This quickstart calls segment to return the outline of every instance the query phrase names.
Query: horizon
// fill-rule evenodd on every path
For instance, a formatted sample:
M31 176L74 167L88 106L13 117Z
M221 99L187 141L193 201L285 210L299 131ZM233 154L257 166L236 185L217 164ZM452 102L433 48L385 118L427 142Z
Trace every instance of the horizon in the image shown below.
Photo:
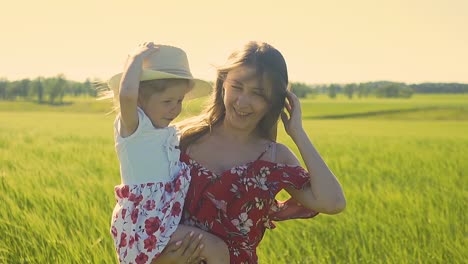
M249 40L263 41L272 45L282 53L287 63L290 81L311 84L335 84L387 81L410 84L427 83L468 83L468 34L462 34L467 31L468 18L465 14L468 9L468 1L458 0L443 1L439 0L384 1L358 0L349 3L336 0L327 2L291 0L286 3L273 3L265 0L252 2L244 0L234 3L209 0L201 0L196 3L179 1L163 2L140 0L131 4L123 1L107 1L94 2L90 0L64 2L56 0L47 0L40 2L28 3L28 9L24 9L24 3L20 1L4 4L0 25L2 32L2 48L0 52L0 76L12 81L27 78L54 77L62 73L69 80L84 82L86 78L105 80L122 69L126 54L140 42L149 41L179 46L187 52L192 72L195 77L211 81L215 79L215 65L222 65L231 52Z
M468 82L430 82L432 81L424 82L417 82L415 83L399 81L387 80L372 80L368 81L350 82L339 82L317 83L311 83L300 81L290 80L289 84L296 83L303 83L307 85L313 85L311 86L322 85L333 85L331 84L340 85L350 84L371 83L384 82L399 83L403 83L407 85L415 85L427 83L438 84L438 83L443 84L468 84ZM83 80L78 80L69 78L62 73L58 73L58 74L50 76L43 76L27 77L15 79L10 79L0 76L0 80L5 79L10 82L20 81L24 79L28 79L32 81L38 78L44 78L44 79L57 77L59 75L63 75L67 81L79 82L82 83L89 79L90 82L97 81L101 82L106 81L98 78L92 78L88 77ZM205 81L212 82L213 80L202 79Z

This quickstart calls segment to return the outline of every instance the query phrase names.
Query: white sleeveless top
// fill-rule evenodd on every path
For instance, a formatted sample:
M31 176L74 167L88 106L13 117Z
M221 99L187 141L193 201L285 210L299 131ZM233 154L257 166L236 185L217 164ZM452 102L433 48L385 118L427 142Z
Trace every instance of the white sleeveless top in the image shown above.
M175 127L155 128L148 116L144 113L142 109L138 108L139 123L135 132L131 135L124 138L120 136L120 115L118 115L114 123L115 148L120 162L120 168L122 184L138 184L152 182L164 182L172 180L178 173L180 169L179 164L180 151L178 147L179 142Z

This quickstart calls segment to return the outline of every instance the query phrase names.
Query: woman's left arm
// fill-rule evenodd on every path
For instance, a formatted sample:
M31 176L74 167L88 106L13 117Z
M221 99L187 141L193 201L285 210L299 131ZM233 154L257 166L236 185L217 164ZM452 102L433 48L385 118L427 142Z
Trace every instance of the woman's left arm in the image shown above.
M302 117L299 99L292 93L288 91L286 106L285 107L289 114L289 116L283 112L281 116L286 131L291 137L298 148L310 175L310 185L301 190L298 190L292 187L286 189L291 195L295 199L306 207L321 213L332 214L336 214L344 210L346 206L346 202L343 191L340 184L335 176L328 167L310 140L302 126ZM280 147L278 152L278 156L284 164L295 165L300 165L299 161L293 153L286 147Z

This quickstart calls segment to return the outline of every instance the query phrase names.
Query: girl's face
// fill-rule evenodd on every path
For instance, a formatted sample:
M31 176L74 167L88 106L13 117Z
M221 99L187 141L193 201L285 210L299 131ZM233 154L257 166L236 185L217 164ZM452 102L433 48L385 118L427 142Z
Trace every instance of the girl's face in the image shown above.
M146 114L150 119L155 127L160 128L166 127L180 114L183 100L185 95L190 89L188 85L184 83L181 83L176 85L172 85L168 87L162 92L158 92L154 93L148 98L140 101L140 106Z
M229 71L223 85L224 93L224 104L226 109L226 113L224 122L236 129L254 131L256 128L259 122L265 115L268 110L268 102L265 96L264 85L262 88L256 73L256 69L254 67L246 66L240 66L230 71Z

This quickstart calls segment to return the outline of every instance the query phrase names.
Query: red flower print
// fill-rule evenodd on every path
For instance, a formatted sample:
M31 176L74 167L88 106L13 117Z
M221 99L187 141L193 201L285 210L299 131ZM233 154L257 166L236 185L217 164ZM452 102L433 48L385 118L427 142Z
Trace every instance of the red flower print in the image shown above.
M117 190L117 196L120 198L127 198L129 195L129 186L127 185L122 186L124 187L119 187Z
M126 214L127 210L128 209L122 209L121 213L122 219L125 219Z
M165 191L169 193L173 192L172 191L172 187L171 182L167 182L165 185Z
M181 186L181 183L180 179L177 179L175 184L174 191L174 192L178 192L179 191Z
M161 211L163 214L166 214L168 208L167 204L165 205L164 206Z
M149 217L145 222L145 226L146 232L148 235L152 235L154 233L159 229L161 222L161 220L157 217Z
M130 201L134 202L134 206L138 206L141 201L143 200L143 196L142 195L138 195L138 196L132 193L131 193L129 197L129 201Z
M147 262L148 258L148 256L146 254L142 253L140 253L136 258L135 260L137 264L145 264Z
M155 201L153 200L147 200L144 206L142 207L146 210L150 211L154 209L155 207Z
M156 236L152 235L151 235L146 239L144 241L144 248L149 252L150 252L156 248L156 243L157 241Z
M180 202L175 202L172 209L171 214L172 216L176 216L180 215L181 211L181 206Z
M132 210L131 216L132 222L134 225L137 221L138 216L139 212L139 209L135 208L133 212Z
M130 193L129 198L128 196L128 200L133 202L133 200L134 202L137 196L133 193Z
M135 207L136 206L143 200L143 196L141 195L139 195L134 203Z
M113 234L114 240L117 236L117 230L115 226L112 226L111 230L112 236Z
M119 246L121 248L126 246L127 244L126 237L127 237L126 233L122 233L121 236Z
M129 247L130 249L133 248L133 245L135 241L135 238L132 236L130 236L129 243Z

